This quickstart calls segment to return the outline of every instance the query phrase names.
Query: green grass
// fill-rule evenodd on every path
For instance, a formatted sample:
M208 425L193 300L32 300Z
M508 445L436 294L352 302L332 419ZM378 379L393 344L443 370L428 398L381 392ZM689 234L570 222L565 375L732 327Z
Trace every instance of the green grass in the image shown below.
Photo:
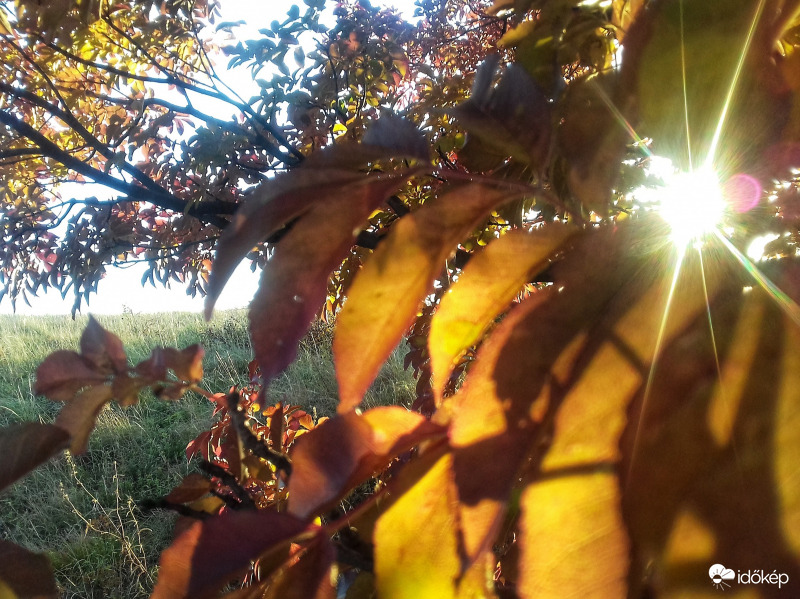
M101 413L86 454L72 457L69 453L45 465L0 495L0 537L50 555L63 598L110 598L130 599L149 596L157 573L158 555L170 543L174 516L160 511L142 511L136 506L139 501L166 495L194 466L186 461L184 446L211 423L211 403L193 394L176 403L146 397L134 407L123 409L113 404ZM121 338L132 363L146 358L154 346L182 347L200 342L205 349L203 386L211 392L227 391L231 385L247 383L247 367L252 355L244 310L217 313L209 324L195 314L124 315L98 318L101 324ZM22 421L52 422L60 406L32 393L35 369L45 356L58 349L76 349L87 318L0 316L0 427ZM318 323L300 345L296 362L270 385L271 400L298 404L320 416L333 414L338 397L331 350L331 328ZM388 362L365 398L365 406L411 403L415 381L402 368L402 355L397 352Z

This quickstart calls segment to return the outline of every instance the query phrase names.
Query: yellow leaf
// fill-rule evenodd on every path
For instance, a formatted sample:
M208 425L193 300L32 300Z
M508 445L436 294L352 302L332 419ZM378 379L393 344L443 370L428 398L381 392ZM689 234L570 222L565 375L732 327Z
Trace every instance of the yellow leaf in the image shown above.
M548 258L578 230L570 227L555 225L529 232L520 230L513 231L491 243L484 250L473 257L459 276L458 280L444 296L432 320L429 340L434 392L438 401L454 365L466 349L477 342L496 317L505 310L524 284L539 271L549 265Z
M365 265L354 281L339 319L334 342L334 349L340 393L339 412L348 411L359 404L364 393L381 366L412 322L422 301L442 268L447 257L456 247L490 212L493 207L510 197L508 191L471 184L456 188L448 193L427 203L418 211L400 220Z

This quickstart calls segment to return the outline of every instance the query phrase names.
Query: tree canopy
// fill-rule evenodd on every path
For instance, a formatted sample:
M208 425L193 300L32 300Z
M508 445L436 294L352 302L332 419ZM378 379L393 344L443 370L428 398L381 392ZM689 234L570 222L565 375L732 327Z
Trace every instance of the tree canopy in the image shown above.
M255 358L251 385L220 394L202 390L202 349L155 349L150 358L132 367L118 338L91 319L77 350L51 353L37 372L36 392L66 404L54 423L6 428L1 441L11 457L0 470L4 486L66 448L81 452L99 411L112 400L130 406L147 387L167 401L194 390L214 402L217 419L187 450L203 459L205 474L188 477L160 504L184 515L174 542L163 554L154 597L213 597L235 578L245 583L226 597L335 597L337 584L352 597L625 597L708 595L734 585L769 597L800 583L800 393L800 316L797 255L800 154L800 3L795 0L645 1L506 0L465 2L422 0L420 24L413 27L365 2L336 4L337 25L320 32L320 3L308 2L253 41L228 44L232 62L277 69L252 102L221 91L196 22L212 6L148 3L116 8L60 4L57 18L19 3L3 37L37 86L10 83L1 115L9 142L5 167L31 180L30 204L5 210L11 269L6 280L84 286L83 271L63 270L73 255L91 273L112 258L126 223L158 247L159 273L208 275L207 316L236 264L256 252L264 271L248 315ZM321 314L335 318L334 352L339 388L338 415L318 422L270 399L269 383L291 363L311 321ZM52 181L101 176L125 198L100 207L81 201L64 239L78 250L33 251L23 244L58 239L34 228L55 225ZM414 406L361 409L362 398L390 353L404 338L418 382ZM48 569L39 556L5 544L31 578L0 569L0 582L19 596ZM194 111L190 98L200 90L223 97L240 112L226 124ZM136 82L173 86L184 104L158 101ZM68 63L88 88L75 99L62 89ZM304 31L323 35L316 51L289 50ZM92 56L101 43L79 43L86 31L100 31L112 49ZM66 106L85 99L95 110L75 122ZM768 232L775 238L756 258L747 257L749 245ZM191 122L192 138L171 138L168 127ZM102 118L121 107L119 128ZM14 270L21 256L33 261L29 270ZM24 59L33 43L44 52Z

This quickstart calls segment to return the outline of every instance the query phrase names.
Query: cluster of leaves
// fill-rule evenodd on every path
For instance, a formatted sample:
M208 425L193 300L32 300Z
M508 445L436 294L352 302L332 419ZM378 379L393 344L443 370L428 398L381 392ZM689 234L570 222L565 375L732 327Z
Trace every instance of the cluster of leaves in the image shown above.
M500 42L516 60L503 68L493 59L475 73L468 99L443 102L431 118L382 116L356 142L345 135L255 190L221 233L210 274L207 313L235 267L259 242L278 235L250 310L250 331L261 381L256 386L213 397L221 420L189 446L208 461L207 477L189 477L164 502L189 516L162 557L155 597L335 597L339 584L349 597L444 597L679 596L712 592L707 567L770 568L800 582L800 434L799 269L795 255L771 262L752 289L748 273L722 253L748 244L756 219L791 229L797 179L784 183L785 192L746 215L729 214L731 233L706 241L701 253L672 247L668 227L652 209L620 210L622 161L644 162L620 121L654 138L653 147L689 164L711 157L722 179L740 170L764 179L800 167L796 39L800 2L764 0L754 21L752 3L611 2L502 1L448 14L449 3L424 2L422 8L507 28ZM87 415L91 397L130 399L128 389L162 380L169 366L178 378L163 388L168 397L195 383L197 349L163 353L129 370L108 333L91 324L80 354L54 353L39 370L38 390L69 400L64 411ZM347 295L337 312L334 351L340 396L337 416L318 424L287 407L269 406L269 382L291 363L310 322L331 302L331 273L348 273L332 290ZM358 409L383 362L410 331L410 363L419 373L417 412L398 407ZM4 481L19 476L83 433L90 416L68 432L57 425L14 429L1 437L13 458L3 465ZM23 597L29 584L3 569L0 582ZM78 360L87 367L62 381L60 365ZM19 572L40 572L39 557L26 556ZM458 128L468 133L464 143L442 144ZM730 46L730 32L741 30L748 47ZM370 45L352 28L341 41ZM720 72L738 75L734 94ZM231 591L227 585L245 575L248 585ZM624 45L624 62L613 64L619 42ZM370 238L373 252L353 248Z

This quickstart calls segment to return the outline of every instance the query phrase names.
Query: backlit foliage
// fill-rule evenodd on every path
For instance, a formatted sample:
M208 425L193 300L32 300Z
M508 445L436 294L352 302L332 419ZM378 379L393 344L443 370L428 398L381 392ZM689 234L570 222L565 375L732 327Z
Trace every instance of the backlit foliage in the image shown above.
M395 19L355 4L340 7L340 25L324 48L322 79L335 87L307 87L297 117L309 127L296 136L303 162L257 186L223 228L209 272L207 315L235 266L266 238L273 241L249 315L256 362L250 387L206 396L217 405L218 421L186 450L203 458L203 474L191 474L159 505L182 513L173 545L163 553L155 597L301 598L368 597L392 598L713 596L709 566L782 573L789 581L781 591L768 584L746 588L757 596L797 593L800 576L800 268L797 262L800 2L787 0L657 1L499 0L495 3L422 1L427 18L414 33ZM66 404L54 425L26 424L2 431L4 486L67 447L80 452L97 414L111 399L130 405L143 387L152 387L166 400L199 388L201 349L155 350L151 358L131 369L118 339L91 320L77 352L59 351L47 358L37 373L37 392ZM337 414L324 422L271 400L269 383L291 363L311 321L321 313L335 320L334 353L340 394ZM689 176L711 169L728 206L721 220L679 245L657 203L644 203L642 189L670 188L670 174L654 174L661 154ZM360 410L365 392L394 348L405 339L419 383L412 411L398 406ZM11 569L0 559L0 589L14 596L55 594L42 558L4 542L0 549L25 566ZM279 63L283 46L264 42L231 51L245 62L260 51ZM745 254L751 242L768 231L779 236L757 265ZM188 193L185 200L199 209L208 200ZM377 115L379 105L405 113Z

